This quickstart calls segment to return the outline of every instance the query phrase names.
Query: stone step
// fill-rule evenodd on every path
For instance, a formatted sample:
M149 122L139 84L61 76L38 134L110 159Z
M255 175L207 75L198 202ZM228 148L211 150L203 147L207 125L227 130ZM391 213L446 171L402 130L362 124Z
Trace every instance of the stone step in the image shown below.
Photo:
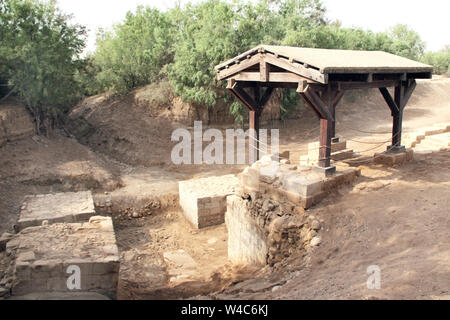
M422 136L430 136L445 133L446 131L446 127L436 127L432 126L434 127L427 127L420 130L419 130L418 134L419 133L418 137Z
M445 147L450 146L450 133L445 133L441 134L435 135L425 138L427 139L423 141L425 142L430 141L440 144Z
M345 150L347 146L347 144L345 140L341 140L341 141L334 143L331 144L331 151L332 153L340 151Z
M351 149L345 149L343 150L331 153L331 159L337 161L352 158L354 154L354 151Z
M347 144L345 140L341 140L338 142L332 142L331 145L331 153L343 150L347 149L346 148ZM320 143L317 141L308 144L308 154L318 154L320 147Z
M416 151L429 151L427 150L434 151L439 151L447 148L449 146L446 146L441 142L434 141L428 138L424 140L413 149Z

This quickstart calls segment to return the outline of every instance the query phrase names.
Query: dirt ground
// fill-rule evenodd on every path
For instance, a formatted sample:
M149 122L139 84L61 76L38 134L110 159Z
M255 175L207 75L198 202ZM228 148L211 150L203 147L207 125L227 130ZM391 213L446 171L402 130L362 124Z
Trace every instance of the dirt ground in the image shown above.
M319 233L323 240L322 244L311 252L298 270L291 273L287 278L272 282L260 292L253 290L243 290L236 296L245 299L450 299L450 151L419 156L415 161L399 168L388 168L374 165L361 167L363 176L353 185L345 187L315 207L310 209L309 213L324 221L323 226ZM368 278L367 267L377 265L381 270L381 289L368 290L366 284ZM234 292L232 287L219 294L220 298L236 297L235 293L228 296L227 291Z
M0 148L0 233L13 230L24 195L64 191L93 190L95 202L110 200L115 204L112 214L121 257L121 266L118 297L122 299L212 298L289 299L385 299L450 299L450 209L450 151L445 151L417 156L414 161L402 167L388 168L371 164L361 166L362 176L352 185L344 187L307 212L323 221L319 233L324 241L301 258L294 256L272 268L257 270L230 265L227 260L226 227L222 225L198 231L192 229L182 217L177 204L178 181L192 178L241 172L244 166L175 166L168 163L170 132L178 123L159 119L142 119L128 110L114 115L117 105L96 109L94 104L83 111L92 113L89 123L76 139L55 131L50 138L32 137L9 143ZM386 149L390 137L391 121L389 110L379 94L363 92L344 98L337 111L337 132L340 137L347 139L349 147L363 155L370 155ZM405 133L423 127L450 120L450 79L420 82L406 109L404 123ZM266 127L280 128L280 150L290 150L293 161L306 152L307 144L318 139L318 121L311 113L301 111L301 119L267 122ZM366 289L367 269L372 264L381 268L381 290ZM125 214L145 208L147 203L157 201L159 210L153 208L141 217L133 218ZM6 266L4 253L0 253L0 277ZM86 133L91 130L99 131L93 137ZM184 269L177 266L177 261L189 267Z

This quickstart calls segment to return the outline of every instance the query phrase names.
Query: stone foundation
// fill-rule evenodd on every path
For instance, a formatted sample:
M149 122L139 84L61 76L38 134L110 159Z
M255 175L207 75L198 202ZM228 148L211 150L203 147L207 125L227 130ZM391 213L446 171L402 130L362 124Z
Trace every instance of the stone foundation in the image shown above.
M19 296L39 292L94 292L114 298L116 294L119 271L119 255L111 218L107 217L93 216L88 222L67 224L61 223L46 226L30 227L23 230L7 243L7 253L14 257L15 263L13 270L12 295ZM68 280L74 273L69 270L70 265L80 269L80 289L69 289L67 284Z
M46 220L50 223L65 222L69 223L74 222L88 221L91 216L95 215L95 210L92 195L90 191L84 191L82 192L72 192L51 194L28 196L26 197L22 206L18 222L18 229L21 230L27 227L42 225L42 222Z
M227 176L212 177L183 181L179 182L179 194L180 204L187 219L194 227L198 229L214 225L222 224L224 221L224 217L226 209L226 197L234 193L238 183L238 178L233 175L225 175Z
M317 172L310 167L299 167L289 164L281 164L272 156L264 156L262 159L254 163L251 167L247 167L240 176L240 181L243 191L248 193L253 192L259 193L270 199L281 202L291 202L304 208L308 208L317 203L331 190L342 184L351 182L360 175L360 169L356 168L338 168L337 172L330 176L325 176Z
M284 208L278 203L269 199L257 198L253 199L249 198L245 199L239 196L232 195L227 198L227 210L225 218L228 232L228 257L231 262L235 264L261 266L268 264L273 265L294 253L304 251L312 246L320 244L320 238L316 237L318 228L320 230L320 222L316 220L307 218L306 214L301 214L289 211ZM310 241L315 238L314 242Z
M347 149L347 144L345 140L339 140L331 143L331 152L330 157L332 161L339 161L347 159L354 157L354 153L352 149ZM305 166L314 166L318 165L319 154L320 144L319 142L313 142L308 144L308 153L305 155L301 155L299 161L300 165Z
M374 155L374 163L377 164L382 164L388 166L401 165L412 160L413 159L413 155L414 153L412 149L408 149L404 152L395 153L391 152L386 152Z

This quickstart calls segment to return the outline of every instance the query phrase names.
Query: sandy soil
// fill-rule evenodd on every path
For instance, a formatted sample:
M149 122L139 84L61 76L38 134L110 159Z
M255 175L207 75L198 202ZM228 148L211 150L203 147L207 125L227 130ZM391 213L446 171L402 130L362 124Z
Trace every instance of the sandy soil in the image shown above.
M296 271L274 280L260 291L254 289L253 282L236 294L232 287L219 294L219 298L239 297L246 299L450 299L450 221L449 217L450 199L450 151L422 156L417 160L399 168L386 168L374 165L362 167L362 176L354 185L343 188L317 206L310 209L309 213L324 221L323 226L319 233L323 240L322 244L309 253L307 258ZM368 278L367 269L370 265L378 265L381 270L381 290L368 290L366 284ZM227 292L234 292L230 296Z

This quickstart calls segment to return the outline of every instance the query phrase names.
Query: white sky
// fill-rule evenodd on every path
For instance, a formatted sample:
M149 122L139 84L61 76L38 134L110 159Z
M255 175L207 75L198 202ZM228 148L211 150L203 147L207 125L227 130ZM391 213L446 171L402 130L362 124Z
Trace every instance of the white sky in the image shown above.
M408 25L418 32L427 45L427 50L439 50L445 45L450 43L450 0L322 0L328 10L327 17L333 20L339 19L345 26L357 26L377 32L385 30L391 26L400 23ZM66 0L57 0L62 11L75 15L73 21L87 26L89 30L89 36L87 50L92 52L95 47L95 36L99 27L107 28L123 19L127 11L134 11L139 4L147 5L161 9L169 9L179 2L186 4L187 0Z

